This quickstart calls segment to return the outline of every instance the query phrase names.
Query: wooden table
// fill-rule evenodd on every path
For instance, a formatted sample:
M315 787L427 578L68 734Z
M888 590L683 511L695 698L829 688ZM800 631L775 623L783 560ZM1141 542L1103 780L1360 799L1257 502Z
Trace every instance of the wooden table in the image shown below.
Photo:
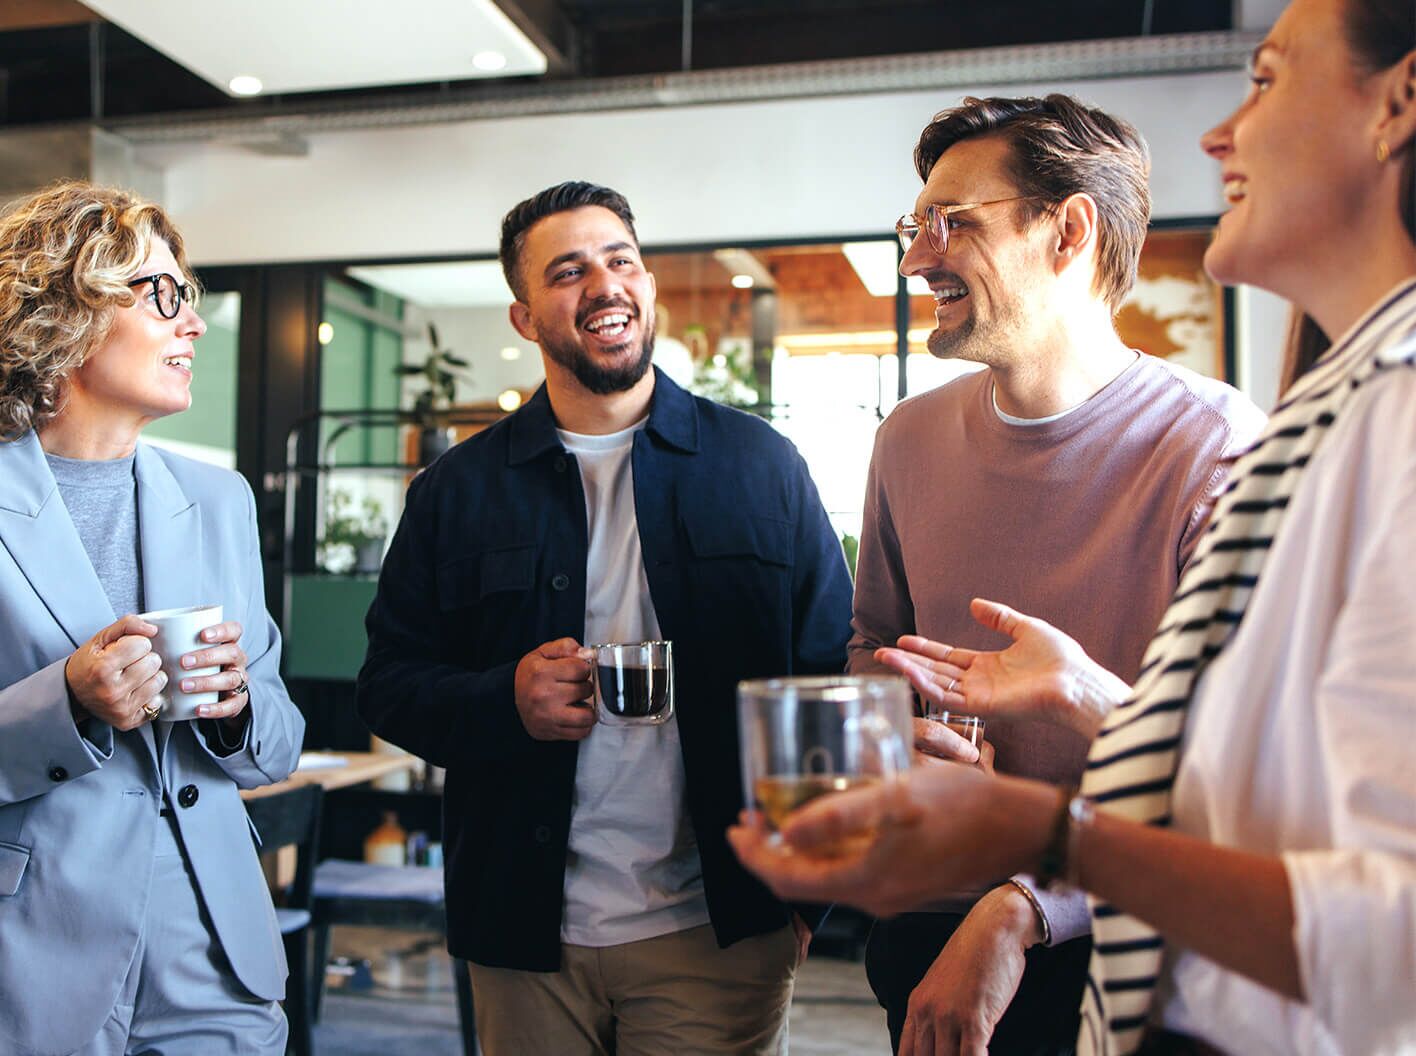
M298 769L283 781L251 789L242 790L240 794L243 799L260 798L310 784L319 784L327 791L365 783L389 774L414 770L419 760L413 755L366 752L340 751L319 753L346 759L345 765L313 767L308 769Z
M241 799L248 800L274 795L298 787L317 784L327 791L358 785L389 774L413 770L419 760L413 755L366 752L321 752L320 755L338 756L346 760L345 765L311 767L307 769L298 769L283 781L240 791ZM293 881L296 864L296 848L292 845L261 853L262 868L273 891L283 889Z

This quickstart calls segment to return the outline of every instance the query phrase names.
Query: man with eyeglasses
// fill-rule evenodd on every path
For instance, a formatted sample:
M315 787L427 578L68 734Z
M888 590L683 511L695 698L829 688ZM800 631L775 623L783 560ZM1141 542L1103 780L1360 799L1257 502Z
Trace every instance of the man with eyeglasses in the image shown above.
M937 115L920 136L914 159L924 185L912 212L898 222L903 274L925 278L936 302L936 327L927 341L933 355L981 364L983 369L899 405L878 432L868 482L856 585L849 670L907 669L910 654L889 649L904 635L918 635L955 647L996 650L1008 642L970 617L971 598L994 600L1061 627L1108 669L1131 680L1226 477L1229 462L1257 436L1265 416L1231 387L1129 348L1115 332L1114 315L1133 284L1149 217L1148 150L1131 125L1067 96L1042 98L973 99ZM1077 1010L1090 950L1089 917L1081 893L1041 888L1020 875L983 891L955 892L929 911L877 923L867 949L867 973L887 1015L893 1043L901 1053L1070 1053L1077 1037ZM1079 780L1088 748L1081 736L1050 726L990 719L986 732L997 770L1065 784ZM916 720L917 745L925 755L974 763L980 754L941 724ZM967 700L945 682L942 705L967 712Z

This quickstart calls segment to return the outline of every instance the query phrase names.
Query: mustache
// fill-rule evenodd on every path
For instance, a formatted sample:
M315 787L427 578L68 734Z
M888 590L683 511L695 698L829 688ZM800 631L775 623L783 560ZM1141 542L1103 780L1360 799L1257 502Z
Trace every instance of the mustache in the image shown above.
M931 286L936 286L947 282L967 287L967 283L955 273L942 269L938 269L919 273L921 277Z
M632 318L638 318L640 313L634 304L628 300L617 298L604 298L588 304L577 312L576 321L577 327L583 326L587 319L594 314L612 308L619 308L629 313Z

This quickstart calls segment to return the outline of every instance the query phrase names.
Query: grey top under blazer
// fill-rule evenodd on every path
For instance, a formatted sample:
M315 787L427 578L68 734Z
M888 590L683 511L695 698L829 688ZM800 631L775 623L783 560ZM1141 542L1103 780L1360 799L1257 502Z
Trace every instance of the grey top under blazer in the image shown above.
M251 719L241 745L224 749L211 722L176 723L159 770L151 724L123 734L93 719L81 736L72 717L63 669L73 651L116 618L76 532L36 437L0 443L0 1053L68 1054L92 1039L109 1015L134 953L147 903L159 812L165 791L210 921L238 980L260 999L283 997L286 967L275 919L238 790L281 780L296 766L305 724L279 678L280 637L266 610L252 492L238 475L139 443L135 463L144 600L149 610L220 603L227 619L240 619L249 673Z

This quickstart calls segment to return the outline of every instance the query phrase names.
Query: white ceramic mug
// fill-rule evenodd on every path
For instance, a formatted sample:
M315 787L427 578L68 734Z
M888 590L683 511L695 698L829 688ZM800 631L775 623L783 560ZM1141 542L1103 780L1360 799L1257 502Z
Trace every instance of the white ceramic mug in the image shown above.
M162 610L139 614L139 618L158 627L158 633L151 639L153 651L161 657L163 671L169 680L157 699L162 703L159 721L182 721L196 718L198 705L217 703L219 691L184 693L180 688L182 679L213 675L219 672L219 666L184 669L180 663L182 655L213 644L200 640L201 631L223 622L222 605L208 605Z

